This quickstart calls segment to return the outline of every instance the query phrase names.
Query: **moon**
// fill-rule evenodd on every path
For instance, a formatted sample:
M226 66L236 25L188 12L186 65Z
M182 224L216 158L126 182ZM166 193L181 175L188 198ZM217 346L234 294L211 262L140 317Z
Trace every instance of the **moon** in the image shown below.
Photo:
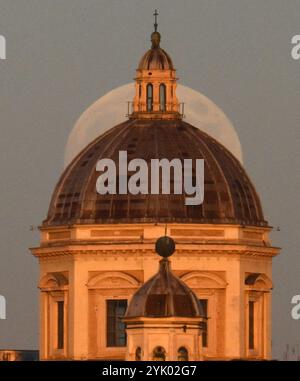
M80 151L96 138L108 130L126 119L127 107L127 101L132 101L134 96L134 83L129 83L114 89L103 96L86 109L76 122L68 138L65 149L64 160L64 166L66 167ZM211 100L201 93L183 85L178 85L177 90L177 96L180 102L185 102L185 121L205 132L214 138L226 147L241 163L243 162L241 145L237 134L232 124L223 111Z

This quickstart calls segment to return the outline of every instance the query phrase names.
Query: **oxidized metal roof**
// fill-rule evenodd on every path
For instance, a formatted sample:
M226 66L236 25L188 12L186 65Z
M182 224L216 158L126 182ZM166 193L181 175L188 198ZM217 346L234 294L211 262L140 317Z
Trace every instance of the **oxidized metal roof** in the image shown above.
M63 173L54 191L47 218L44 222L44 226L80 223L120 223L153 222L208 223L228 223L261 226L266 225L258 195L241 164L227 149L207 134L181 120L145 120L135 119L123 122L97 138L82 151L72 162ZM204 201L202 205L189 206L185 205L185 195L173 194L168 195L162 194L155 195L149 194L101 195L96 192L96 182L100 173L96 171L96 164L100 158L111 158L117 163L120 149L128 152L128 161L134 158L140 158L146 160L149 164L151 159L159 159L166 158L170 160L176 158L204 159L205 167Z
M205 317L203 312L200 307L197 297L187 285L172 273L169 260L164 258L159 263L160 267L159 272L141 286L133 296L126 312L125 317L169 317L173 316L186 317Z

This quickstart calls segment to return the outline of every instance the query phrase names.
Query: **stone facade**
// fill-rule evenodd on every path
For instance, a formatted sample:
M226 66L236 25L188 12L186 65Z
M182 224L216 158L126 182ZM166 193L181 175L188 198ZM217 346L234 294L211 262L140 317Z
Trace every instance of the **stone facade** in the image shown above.
M40 355L41 359L65 358L70 359L125 359L126 347L108 347L106 335L107 320L106 301L124 299L129 301L134 292L157 271L157 256L154 250L154 245L157 238L165 234L165 224L144 224L110 225L81 225L41 228L42 237L40 247L32 249L33 254L39 259L40 267ZM166 233L176 241L176 251L172 258L172 270L194 291L200 299L208 299L208 331L207 346L202 349L202 359L261 358L271 358L271 318L272 258L278 253L278 249L270 246L269 239L270 228L246 227L230 225L168 224ZM57 301L64 301L64 347L57 349ZM249 300L254 301L254 348L249 349L249 315L248 311Z

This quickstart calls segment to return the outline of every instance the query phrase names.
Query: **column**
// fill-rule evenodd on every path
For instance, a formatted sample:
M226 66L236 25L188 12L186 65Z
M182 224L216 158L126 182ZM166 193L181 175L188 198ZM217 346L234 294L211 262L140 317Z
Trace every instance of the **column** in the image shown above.
M226 298L225 317L226 321L225 326L225 356L228 358L243 358L245 355L245 314L244 291L244 278L241 273L240 264L240 258L230 260L227 270L227 279L228 285L226 291Z
M75 259L73 263L73 268L70 275L69 294L69 353L71 358L79 360L88 358L88 302L87 275L87 271L85 268L85 263Z

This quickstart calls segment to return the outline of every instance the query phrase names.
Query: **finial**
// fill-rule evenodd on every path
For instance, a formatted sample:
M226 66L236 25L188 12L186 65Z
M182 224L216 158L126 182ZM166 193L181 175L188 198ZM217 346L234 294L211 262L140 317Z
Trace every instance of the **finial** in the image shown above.
M160 43L160 38L161 38L160 34L157 30L158 26L157 20L157 16L159 15L157 10L156 8L154 14L155 19L154 26L154 32L152 32L151 36L152 48L158 48Z
M157 16L159 15L157 9L155 9L155 11L153 15L154 15L155 19L154 27L154 31L157 32L158 23L157 22Z
M166 258L170 256L174 253L175 249L175 243L173 239L172 238L165 235L166 236L161 237L156 241L155 248L156 251L161 257Z

